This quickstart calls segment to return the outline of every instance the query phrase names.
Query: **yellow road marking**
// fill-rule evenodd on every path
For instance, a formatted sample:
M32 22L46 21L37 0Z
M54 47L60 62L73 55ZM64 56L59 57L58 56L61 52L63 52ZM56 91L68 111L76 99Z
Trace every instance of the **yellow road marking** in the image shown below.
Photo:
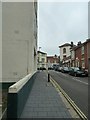
M55 80L50 76L50 80L54 87L61 92L71 105L80 117L82 120L88 120L86 116L84 114L77 106L74 102L65 92Z

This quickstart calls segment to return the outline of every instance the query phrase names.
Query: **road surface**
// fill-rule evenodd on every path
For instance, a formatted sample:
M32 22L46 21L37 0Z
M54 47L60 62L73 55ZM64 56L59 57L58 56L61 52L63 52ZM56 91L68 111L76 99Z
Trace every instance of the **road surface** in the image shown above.
M52 76L54 80L56 80L61 87L69 96L81 110L87 117L88 115L88 77L75 77L68 74L63 73L51 70L49 71L51 76Z

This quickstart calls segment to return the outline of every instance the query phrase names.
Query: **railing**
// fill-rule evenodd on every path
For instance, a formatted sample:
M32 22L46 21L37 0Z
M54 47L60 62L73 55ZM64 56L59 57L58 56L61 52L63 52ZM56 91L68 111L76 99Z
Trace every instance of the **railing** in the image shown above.
M33 85L34 80L36 76L37 72L32 73L34 74L30 74L25 77L13 85L9 87L8 97L7 106L7 119L8 119L12 118L13 120L13 118L18 119L20 116L22 112L27 99Z

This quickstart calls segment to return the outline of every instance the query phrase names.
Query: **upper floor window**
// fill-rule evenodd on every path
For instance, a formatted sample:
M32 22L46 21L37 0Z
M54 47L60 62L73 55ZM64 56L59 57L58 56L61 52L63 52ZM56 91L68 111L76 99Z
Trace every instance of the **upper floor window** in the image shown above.
M50 63L50 60L48 60L48 63Z
M39 61L39 56L38 58L38 63Z
M84 46L82 46L82 54L84 54Z
M42 58L42 62L45 62L45 60L46 59Z
M74 59L75 57L75 51L73 51L75 50L71 51L71 58Z
M64 60L66 57L66 55L64 55L63 58Z
M66 48L63 48L63 53L66 53Z

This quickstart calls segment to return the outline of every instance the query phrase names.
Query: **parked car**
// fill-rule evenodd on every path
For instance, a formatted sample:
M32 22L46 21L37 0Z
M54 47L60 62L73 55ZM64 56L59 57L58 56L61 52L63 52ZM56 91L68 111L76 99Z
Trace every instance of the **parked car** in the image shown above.
M59 71L58 70L59 65L57 64L53 64L53 68L55 71Z
M69 71L69 68L67 67L62 67L61 72L66 73L70 72Z
M40 67L39 70L46 70L46 68L42 67Z
M81 70L84 71L86 77L88 77L88 70L84 69Z
M61 72L62 71L62 67L58 67L58 71Z
M55 71L56 65L56 64L53 64L53 68Z
M53 70L53 67L51 66L47 68L49 69L47 70Z
M58 70L60 66L58 64L55 68L55 71L59 71Z
M77 67L72 67L70 68L69 69L69 74L75 76L87 76L87 72L86 71L81 69Z

